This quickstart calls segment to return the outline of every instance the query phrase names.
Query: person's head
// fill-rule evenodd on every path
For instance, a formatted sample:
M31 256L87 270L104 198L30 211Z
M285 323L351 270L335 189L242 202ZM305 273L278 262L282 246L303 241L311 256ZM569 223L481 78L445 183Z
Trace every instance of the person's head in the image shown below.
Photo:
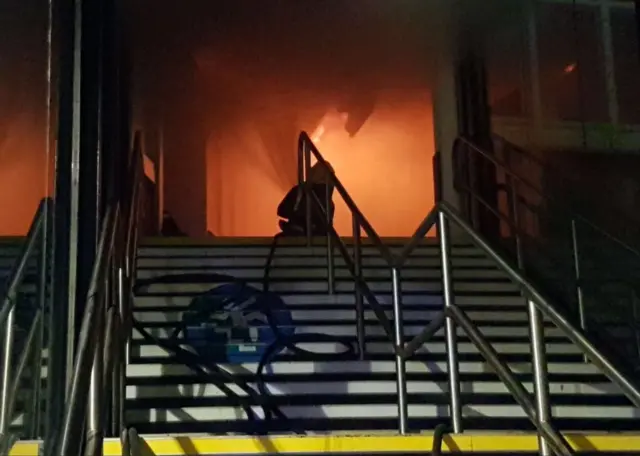
M308 179L310 182L318 184L330 184L330 180L329 178L332 173L334 173L334 170L330 163L325 161L324 163L318 162L311 167Z

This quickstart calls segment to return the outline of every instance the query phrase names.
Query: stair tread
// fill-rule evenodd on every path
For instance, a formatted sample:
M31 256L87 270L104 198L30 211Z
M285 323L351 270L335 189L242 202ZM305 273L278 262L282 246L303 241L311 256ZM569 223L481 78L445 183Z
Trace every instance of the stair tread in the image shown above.
M268 402L278 406L288 419L247 420L242 404L249 406L258 417L264 415L257 401L232 382L217 383L214 376L195 373L162 348L142 338L138 330L133 331L131 364L127 368L127 418L142 432L267 432L289 431L293 425L305 431L376 429L395 429L397 425L395 362L393 351L377 319L365 302L365 325L368 354L366 362L344 352L343 344L318 342L300 345L318 354L289 353L285 348L265 369L262 378L269 393ZM147 246L139 250L134 311L137 322L165 343L193 298L216 284L185 280L180 283L151 283L160 275L228 273L260 289L269 246ZM455 302L463 308L529 392L533 392L533 381L527 307L518 287L477 247L466 245L452 247L452 271ZM334 335L355 346L354 285L343 259L335 254L335 295L327 294L327 264L325 247L288 245L277 250L270 272L270 289L281 296L292 316L297 333L318 333ZM592 365L585 363L579 350L549 321L544 321L549 385L555 423L567 429L637 429L639 413L616 387ZM463 332L457 328L464 423L468 429L532 429L527 418ZM447 419L448 401L447 357L444 330L440 330L406 365L410 426L419 429ZM440 314L443 305L439 249L436 243L419 247L400 273L405 337L408 341ZM363 272L366 282L389 317L393 316L390 271L373 246L363 247ZM218 365L240 381L253 385L258 362Z

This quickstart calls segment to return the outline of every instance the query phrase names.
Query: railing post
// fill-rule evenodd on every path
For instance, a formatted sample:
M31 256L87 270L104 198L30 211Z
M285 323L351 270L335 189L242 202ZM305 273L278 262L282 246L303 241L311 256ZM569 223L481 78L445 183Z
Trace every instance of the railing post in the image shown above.
M576 294L579 320L581 329L585 330L587 329L586 316L584 306L584 294L582 284L582 280L581 265L579 245L577 226L575 218L571 218L571 225L572 251L574 272L576 283Z
M532 300L526 298L529 321L529 328L531 343L534 380L534 391L536 403L536 414L539 424L549 424L551 415L549 400L549 393L547 377L546 350L542 314ZM525 261L520 232L519 207L519 196L517 183L511 175L510 179L512 192L508 192L511 200L512 221L516 247L516 254L518 267L521 272L525 272ZM547 441L540 434L539 439L540 456L550 456L552 453Z
M7 316L4 331L3 345L1 365L2 373L1 371L0 400L0 437L5 437L9 429L11 421L11 410L9 410L11 401L10 395L11 389L12 360L15 325L15 302Z
M361 227L356 215L352 214L353 238L353 252L355 275L355 282L354 293L356 317L356 324L357 336L358 352L360 360L364 360L366 352L365 331L365 324L363 298L359 284L362 280L361 236Z
M122 353L120 363L125 365L121 368L125 369L129 363L131 328L130 323L132 318L130 314L131 310L130 301L125 294L131 292L124 286L132 283L126 279L124 268L120 266L117 271L117 285L118 303L121 327ZM123 262L128 262L129 260L125 258Z
M634 366L640 366L640 334L639 327L640 323L638 306L639 304L639 300L637 292L635 288L631 288L631 300L633 320L633 333L635 341L636 349L636 355L637 357L634 363Z
M310 146L305 140L303 143L304 180L303 185L303 196L305 199L305 219L306 227L307 245L311 247L312 241L312 218L311 197L310 193L311 189L309 179L311 167L310 160Z
M511 233L512 231L515 244L517 263L520 270L524 270L525 264L523 253L522 242L520 231L520 204L519 199L518 184L512 175L507 175L506 179L509 183L508 187L506 191L509 207L511 214L510 220L513 226L509 228Z
M85 432L87 448L85 455L98 455L98 451L102 448L102 441L103 423L102 416L103 412L102 407L103 376L104 368L103 364L104 354L104 345L105 333L104 326L106 322L105 307L105 301L109 296L97 297L96 308L97 315L95 327L91 329L95 334L95 346L92 358L93 360L90 375L90 384L87 408L87 423ZM77 398L79 401L83 398Z
M460 433L463 431L462 422L462 405L460 395L460 386L456 326L454 321L447 313L446 324L446 340L447 362L448 377L450 400L450 414L452 429L454 433ZM451 272L450 245L448 220L444 212L440 211L438 215L438 232L440 243L444 305L445 310L455 305L454 293Z
M532 300L528 300L528 310L532 351L532 357L534 380L534 389L536 405L536 418L541 425L550 424L551 414L549 395L546 354L546 345L544 337L543 318L540 311ZM541 456L550 456L552 453L547 441L541 436L539 436L539 448Z
M334 276L334 253L331 229L333 225L333 221L331 207L331 190L328 180L325 184L325 197L326 225L327 260L327 269L328 293L332 295L334 294L335 277Z
M398 402L398 430L401 435L406 434L408 430L408 414L407 391L405 364L405 358L396 352L395 356L396 364L396 374ZM402 310L400 276L398 268L394 266L391 268L392 280L393 310L394 318L394 344L397 349L404 348L404 334Z

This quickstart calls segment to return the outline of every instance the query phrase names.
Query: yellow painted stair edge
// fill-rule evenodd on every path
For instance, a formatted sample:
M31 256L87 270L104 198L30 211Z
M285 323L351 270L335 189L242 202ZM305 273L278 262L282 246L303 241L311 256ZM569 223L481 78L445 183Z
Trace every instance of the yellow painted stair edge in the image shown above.
M231 454L322 453L424 452L432 449L433 435L421 434L408 436L390 435L356 435L237 437L149 436L143 437L149 451L144 455L169 456L188 456L218 454ZM464 433L466 434L444 436L443 452L534 452L538 450L537 438L536 434L494 433ZM629 452L640 454L640 433L592 434L569 433L564 435L576 451ZM17 442L10 451L9 456L37 456L40 442ZM104 444L104 456L121 456L121 446L117 439L107 439Z

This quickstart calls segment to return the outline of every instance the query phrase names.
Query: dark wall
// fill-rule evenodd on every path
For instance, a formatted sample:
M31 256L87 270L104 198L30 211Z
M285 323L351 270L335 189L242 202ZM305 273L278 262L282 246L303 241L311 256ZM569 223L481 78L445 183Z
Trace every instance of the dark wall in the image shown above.
M640 206L640 156L631 154L570 152L555 151L546 153L546 160L552 169L561 170L561 173L546 172L544 183L547 192L569 200L575 208L603 228L625 239L634 240L640 232L640 214L637 210Z

